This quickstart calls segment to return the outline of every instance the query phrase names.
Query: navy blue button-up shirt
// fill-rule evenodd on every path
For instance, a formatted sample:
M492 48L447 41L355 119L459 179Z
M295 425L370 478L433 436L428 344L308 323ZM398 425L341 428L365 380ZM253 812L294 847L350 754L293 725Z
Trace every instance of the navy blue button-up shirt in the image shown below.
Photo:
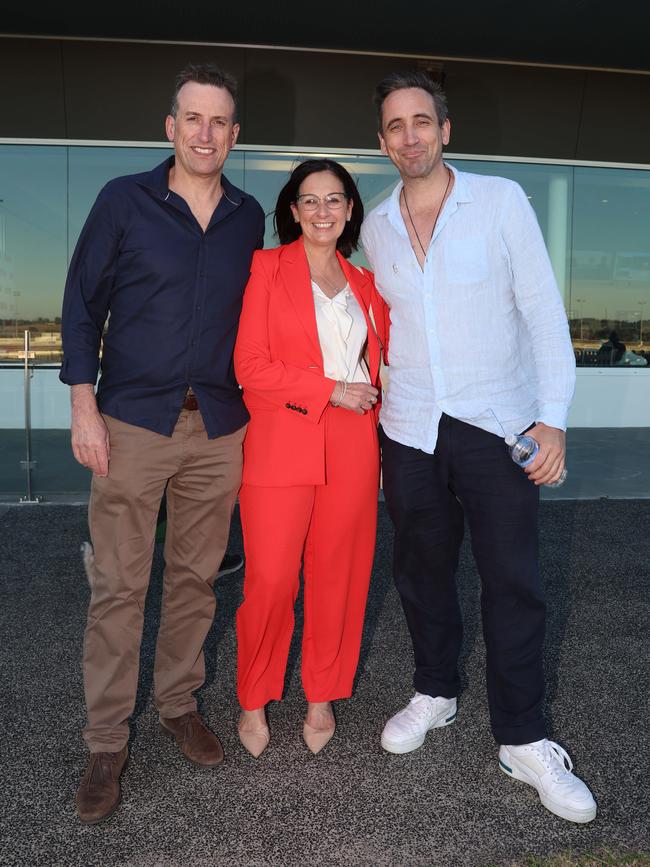
M70 385L96 382L99 365L99 349L103 333L103 348L97 398L99 410L122 421L171 436L189 385L193 388L210 439L238 430L249 419L234 374L232 357L244 291L254 250L263 246L264 214L257 201L222 178L223 194L204 233L184 199L168 189L168 175L175 158L171 157L152 171L114 179L101 190L82 231L72 259L65 288L62 321L63 357L60 379Z

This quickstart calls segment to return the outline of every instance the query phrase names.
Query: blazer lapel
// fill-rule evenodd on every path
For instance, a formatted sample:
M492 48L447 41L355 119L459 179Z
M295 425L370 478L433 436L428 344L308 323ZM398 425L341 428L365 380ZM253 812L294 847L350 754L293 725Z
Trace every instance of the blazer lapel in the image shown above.
M285 291L288 296L303 327L321 368L323 363L318 333L310 272L302 240L300 239L288 245L282 254L280 262L280 274Z
M371 382L375 383L379 374L380 348L376 327L369 314L370 302L370 280L364 273L337 252L337 256L351 289L357 300L364 314L368 331L368 362Z

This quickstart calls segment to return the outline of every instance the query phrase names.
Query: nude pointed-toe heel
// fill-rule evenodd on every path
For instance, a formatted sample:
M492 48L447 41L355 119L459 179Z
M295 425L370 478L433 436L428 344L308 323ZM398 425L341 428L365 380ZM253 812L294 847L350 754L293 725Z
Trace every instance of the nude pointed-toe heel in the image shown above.
M264 752L268 745L270 740L270 732L268 726L265 726L257 730L251 731L242 730L238 728L238 733L240 741L244 747L253 757L258 758Z
M303 730L303 738L307 746L313 754L317 754L328 744L335 732L335 725L330 729L322 730L316 729L304 721Z

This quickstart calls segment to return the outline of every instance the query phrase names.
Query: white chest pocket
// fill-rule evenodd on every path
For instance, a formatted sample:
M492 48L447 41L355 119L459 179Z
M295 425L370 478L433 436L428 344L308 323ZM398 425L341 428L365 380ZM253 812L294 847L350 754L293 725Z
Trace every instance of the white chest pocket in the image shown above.
M446 242L444 248L444 261L447 283L452 284L465 284L481 282L487 280L489 268L486 239L482 237L469 237L464 239L451 239Z

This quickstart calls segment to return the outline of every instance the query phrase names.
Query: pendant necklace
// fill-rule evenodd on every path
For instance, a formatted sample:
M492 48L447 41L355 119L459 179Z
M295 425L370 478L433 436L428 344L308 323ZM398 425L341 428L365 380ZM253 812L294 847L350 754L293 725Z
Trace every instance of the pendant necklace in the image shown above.
M314 277L319 278L325 282L337 296L346 286L339 288L336 286L329 280L325 276L314 271L312 273L310 270L310 274L314 279Z
M403 185L402 192L404 202L411 226L423 255L425 259L427 254L416 228L408 205L405 188ZM439 216L448 193L453 175L447 165L446 167L448 175L448 179L446 187L433 223L430 239L433 237Z

